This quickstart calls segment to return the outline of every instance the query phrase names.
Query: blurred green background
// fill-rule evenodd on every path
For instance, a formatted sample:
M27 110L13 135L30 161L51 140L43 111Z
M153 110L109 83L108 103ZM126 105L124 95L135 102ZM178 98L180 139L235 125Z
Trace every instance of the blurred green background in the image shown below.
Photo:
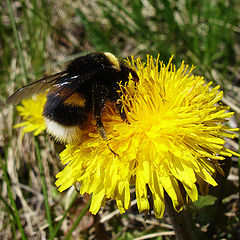
M147 53L157 57L157 53L166 64L170 56L174 55L174 62L178 67L183 59L186 64L197 66L193 73L203 75L207 81L213 81L215 85L220 84L224 93L223 104L230 106L232 111L236 112L235 117L230 122L231 127L239 126L240 106L240 0L216 0L212 1L202 0L128 0L122 1L114 0L84 1L64 0L56 1L48 0L18 1L2 0L0 6L0 101L4 102L8 95L18 88L47 74L58 72L72 59L90 52L99 51L108 51L121 58L132 55L145 59ZM62 167L59 162L57 153L60 146L55 146L48 136L41 136L36 140L30 133L21 138L19 129L13 129L13 124L21 121L13 108L2 106L0 114L0 139L1 159L0 182L0 239L58 239L174 239L172 228L166 215L162 220L157 220L149 216L147 220L133 208L126 215L119 215L112 200L95 218L87 213L80 220L78 217L86 203L86 198L75 200L74 190L71 189L63 194L58 193L54 183L56 174ZM202 239L239 239L240 233L239 214L239 185L238 158L228 159L224 165L226 176L218 179L220 187L211 191L209 196L200 198L196 204L192 204L187 210ZM227 141L228 147L238 152L237 140Z

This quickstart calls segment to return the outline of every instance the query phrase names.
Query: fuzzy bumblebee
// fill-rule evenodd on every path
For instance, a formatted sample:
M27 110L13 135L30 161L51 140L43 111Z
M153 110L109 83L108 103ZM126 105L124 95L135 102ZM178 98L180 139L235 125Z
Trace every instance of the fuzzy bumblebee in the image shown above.
M96 122L96 127L100 135L103 139L107 139L104 127L101 118L102 112L107 102L115 103L116 109L119 113L122 120L126 121L126 115L121 103L117 101L120 98L119 83L126 84L129 80L129 74L131 74L135 82L139 81L135 71L123 62L118 60L113 54L106 52L93 53L77 58L70 63L64 71L58 73L41 79L19 89L7 99L7 104L17 104L22 100L32 95L48 90L47 96L47 100L44 106L43 113L47 127L47 131L60 141L70 143L77 140L81 135L81 131L85 126L91 114Z

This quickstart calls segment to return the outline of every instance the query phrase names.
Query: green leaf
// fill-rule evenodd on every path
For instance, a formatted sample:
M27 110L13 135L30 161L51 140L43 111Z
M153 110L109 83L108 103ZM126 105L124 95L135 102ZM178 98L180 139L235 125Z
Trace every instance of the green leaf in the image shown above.
M205 207L208 206L214 205L217 199L216 197L209 195L205 196L199 196L199 197L198 201L194 202L193 205L198 208L200 209Z

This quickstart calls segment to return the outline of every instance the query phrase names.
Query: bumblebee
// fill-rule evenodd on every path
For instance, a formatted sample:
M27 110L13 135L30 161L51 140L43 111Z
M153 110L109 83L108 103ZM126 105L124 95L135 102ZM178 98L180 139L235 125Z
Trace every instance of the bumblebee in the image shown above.
M8 104L17 104L22 100L32 95L47 91L47 99L42 114L45 119L47 131L60 141L70 143L76 140L79 134L86 124L91 113L96 122L96 127L100 135L104 139L108 139L101 118L104 107L107 102L111 102L115 104L118 113L123 121L127 121L125 112L121 104L118 100L120 98L119 87L119 83L126 84L129 80L129 74L131 74L136 84L138 81L138 77L135 71L129 67L123 62L118 60L113 54L106 52L93 53L77 58L70 63L64 71L51 75L29 84L19 89L9 97L6 102Z

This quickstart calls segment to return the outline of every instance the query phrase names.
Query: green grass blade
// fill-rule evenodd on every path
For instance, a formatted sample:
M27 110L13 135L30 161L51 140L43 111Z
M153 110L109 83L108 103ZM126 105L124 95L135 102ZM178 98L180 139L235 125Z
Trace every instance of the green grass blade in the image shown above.
M23 240L27 240L27 238L24 232L23 228L21 224L20 216L17 208L16 203L13 196L11 186L10 180L8 176L7 169L7 165L3 163L2 157L0 155L0 164L3 171L3 176L4 180L6 183L7 184L8 196L11 203L12 208L13 206L14 217L13 221L15 221L19 229L21 236L21 237ZM14 230L13 228L13 232L14 234Z
M78 196L78 195L76 192L74 196L73 197L73 198L68 207L65 211L62 218L61 219L58 223L58 224L55 228L51 239L54 239L52 238L56 237L57 234L62 224L62 223L67 216L67 215L69 212L74 203Z
M238 163L238 179L239 177L238 181L239 189L238 195L239 199L240 199L240 158L239 156ZM239 138L239 145L238 143L239 147L239 155L240 153L240 135ZM238 216L240 222L240 211L238 211ZM240 127L240 124L239 125Z
M8 213L14 217L14 212L12 208L11 209L11 205L10 207L9 205L5 199L0 195L0 201L2 201L2 202L5 206Z
M15 42L19 56L20 62L23 70L25 81L28 82L27 70L24 59L22 52L22 47L21 43L17 30L16 23L12 7L10 1L11 0L7 0L8 8L10 16L12 26L14 34L15 40Z
M40 151L38 142L36 138L35 137L36 154L39 167L40 174L41 178L41 182L43 190L44 202L46 210L46 213L47 219L49 226L49 233L50 237L48 238L52 239L53 233L52 219L51 215L50 208L48 201L47 187L44 173L43 168L43 166Z
M101 26L98 24L90 22L88 19L80 9L76 9L76 13L81 19L86 26L87 29L90 36L90 38L94 44L98 52L99 51L106 51L115 52L115 48L110 43L109 45L109 40L107 36L103 30L102 32Z
M69 240L71 236L72 233L78 225L81 220L85 214L88 210L90 206L91 202L91 199L90 199L81 212L78 216L76 220L73 224L71 228L65 237L64 240Z

